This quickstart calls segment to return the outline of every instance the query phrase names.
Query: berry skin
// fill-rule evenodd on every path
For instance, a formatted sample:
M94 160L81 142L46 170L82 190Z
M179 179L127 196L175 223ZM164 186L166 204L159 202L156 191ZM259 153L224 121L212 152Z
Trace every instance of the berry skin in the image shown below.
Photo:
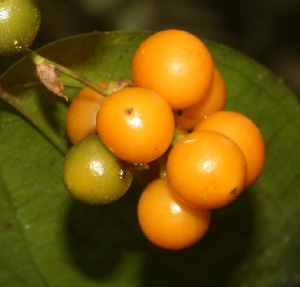
M170 152L167 161L167 177L173 189L182 200L191 205L200 208L216 209L227 205L236 199L243 190L246 177L246 160L240 148L229 138L215 131L200 131L190 133L177 143Z
M193 35L185 31L177 30L165 30L153 34L142 43L136 51L132 63L132 69L133 83L137 86L152 90L163 96L173 109L181 109L197 103L205 96L212 82L214 70L214 64L213 59L208 49L200 39Z
M107 147L120 158L131 163L141 164L150 162L161 156L168 148L172 140L174 131L174 118L172 110L166 101L160 96L152 91L137 87L125 88L110 95L105 99L97 115L97 128L98 134Z
M147 185L140 197L138 204L138 218L141 229L147 238L154 244L162 248L176 250L186 248L194 244L202 238L206 233L209 227L211 218L211 210L197 209L185 204L175 196L171 187L165 179L156 179Z
M265 147L262 135L259 129L253 121L246 116L240 113L232 111L218 111L207 116L204 120L199 122L194 129L195 131L206 130L213 130L221 133L232 139L240 148L243 152L245 156L247 164L247 175L245 187L248 187L254 183L262 171L265 160Z
M12 55L18 53L23 49L27 47L32 43L36 36L39 30L41 21L41 15L38 3L38 1L32 0L1 0L0 5L0 56L5 56Z
M133 172L128 164L117 159L103 144L97 135L93 135L86 138L72 146L68 152L65 159L63 169L63 179L66 188L73 197L82 202L93 205L101 205L110 203L115 201L125 194L131 184L133 177Z
M223 109L225 105L226 101L226 88L225 83L223 77L217 68L215 68L214 76L212 84L209 89L205 97L199 102L191 106L184 109L179 110L174 112L175 118L175 125L183 129L190 130L194 128L196 124L206 116L212 113Z
M77 142L90 135L97 134L96 123L96 117L102 103L104 99L104 97L88 87L85 87L75 96L70 105L67 112L66 119L66 129L68 136L70 140L73 144ZM102 87L106 87L108 83L98 83Z

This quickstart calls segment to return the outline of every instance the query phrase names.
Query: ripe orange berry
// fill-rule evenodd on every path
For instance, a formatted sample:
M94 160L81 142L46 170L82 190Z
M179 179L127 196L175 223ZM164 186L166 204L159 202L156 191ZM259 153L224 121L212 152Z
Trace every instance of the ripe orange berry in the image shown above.
M133 58L132 65L132 74L135 85L155 91L167 100L171 107L175 109L181 109L197 103L205 96L212 82L214 70L214 63L210 52L204 43L197 37L185 31L177 30L165 30L153 34L142 43L137 50Z
M208 117L198 123L195 128L194 131L207 130L213 130L221 133L232 139L242 150L245 156L247 164L247 176L245 186L248 187L258 178L263 168L265 160L265 147L262 135L259 129L253 121L246 116L240 113L232 111L219 111L209 115Z
M187 108L175 111L174 116L175 114L175 125L181 128L188 130L192 130L198 122L206 116L213 112L215 112L223 109L225 105L226 99L226 88L225 83L223 77L217 68L215 68L214 76L212 84L207 93L205 97L199 102Z
M77 142L90 135L97 134L96 125L96 116L99 109L104 99L104 97L88 87L85 87L75 96L70 105L67 111L66 120L66 128L67 134L70 140L73 144ZM99 83L100 86L103 87L107 86L107 83Z
M100 137L105 144L120 158L131 163L147 163L156 159L162 155L168 148L172 140L174 129L174 117L171 109L167 102L159 95L152 91L137 87L125 88L108 96L103 103L97 115L97 130Z
M167 161L167 178L172 187L181 199L187 203L200 208L204 208L213 209L222 207L232 202L243 190L246 177L246 160L240 148L229 138L217 132L211 131L197 131L189 134L175 145L170 152Z
M171 187L166 180L158 179L147 185L140 197L138 204L138 218L141 229L147 238L154 244L163 248L176 250L185 248L191 246L202 238L209 228L211 217L211 210L197 209L192 207L182 202L175 196Z

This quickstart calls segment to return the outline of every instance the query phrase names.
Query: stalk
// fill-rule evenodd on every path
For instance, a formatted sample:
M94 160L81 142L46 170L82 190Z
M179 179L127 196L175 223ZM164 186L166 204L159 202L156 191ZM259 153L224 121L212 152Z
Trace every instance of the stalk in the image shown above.
M38 117L36 113L28 106L23 102L13 95L4 91L0 84L0 98L10 105L12 106L17 110L27 119L39 130L54 144L62 154L66 154L67 150L68 152L68 147L64 141L53 131L45 121Z
M27 48L26 52L26 56L27 56L32 60L35 65L40 65L44 63L48 63L51 64L56 67L57 71L89 87L96 92L104 96L108 96L108 91L104 88L103 88L91 81L86 78L80 74L70 69L52 61L47 59L35 52Z

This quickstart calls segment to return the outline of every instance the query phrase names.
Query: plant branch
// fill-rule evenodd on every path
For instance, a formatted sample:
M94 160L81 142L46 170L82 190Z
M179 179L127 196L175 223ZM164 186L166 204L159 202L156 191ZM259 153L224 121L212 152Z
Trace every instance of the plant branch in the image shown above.
M12 106L17 110L28 120L39 130L54 144L62 154L66 154L68 148L64 141L53 131L47 123L47 122L42 119L39 117L37 115L32 109L23 102L21 101L16 97L11 94L4 91L0 84L0 98L4 100L7 103Z
M54 65L56 68L60 73L70 77L79 82L89 87L96 92L104 96L107 96L109 92L105 88L101 87L93 82L89 80L80 74L72 70L57 63L47 59L35 52L29 49L26 50L26 55L35 63L33 64L39 65L45 62Z

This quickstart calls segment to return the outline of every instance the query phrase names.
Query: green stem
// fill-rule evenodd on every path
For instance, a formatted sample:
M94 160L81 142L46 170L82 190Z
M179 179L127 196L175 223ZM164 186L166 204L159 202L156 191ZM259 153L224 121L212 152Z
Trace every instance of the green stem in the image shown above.
M26 55L37 65L42 64L40 63L46 62L52 64L57 68L59 72L74 79L79 82L89 87L96 92L106 97L109 93L106 89L101 87L95 83L89 80L80 74L72 70L57 63L47 59L33 51L29 49L26 50Z
M36 113L32 110L28 106L13 95L4 91L0 84L0 97L6 102L11 105L15 108L28 120L50 140L63 154L66 154L68 147L62 140L50 127L47 122L38 117ZM46 62L55 66L59 72L89 87L93 90L99 94L103 96L107 96L116 90L120 89L126 85L130 84L128 80L118 81L111 81L108 86L109 87L104 88L89 80L83 76L68 68L47 59L35 52L27 48L23 53L27 56L32 60L35 65L39 65Z
M174 132L173 138L171 144L171 146L173 146L179 141L185 137L188 133L189 132L185 130L177 127L175 127Z
M64 154L68 151L68 146L62 140L49 126L46 121L42 120L41 118L37 116L37 114L24 103L14 96L4 91L0 85L0 98L4 100L7 103L12 106L17 110L27 119L39 130L58 148L58 150Z

